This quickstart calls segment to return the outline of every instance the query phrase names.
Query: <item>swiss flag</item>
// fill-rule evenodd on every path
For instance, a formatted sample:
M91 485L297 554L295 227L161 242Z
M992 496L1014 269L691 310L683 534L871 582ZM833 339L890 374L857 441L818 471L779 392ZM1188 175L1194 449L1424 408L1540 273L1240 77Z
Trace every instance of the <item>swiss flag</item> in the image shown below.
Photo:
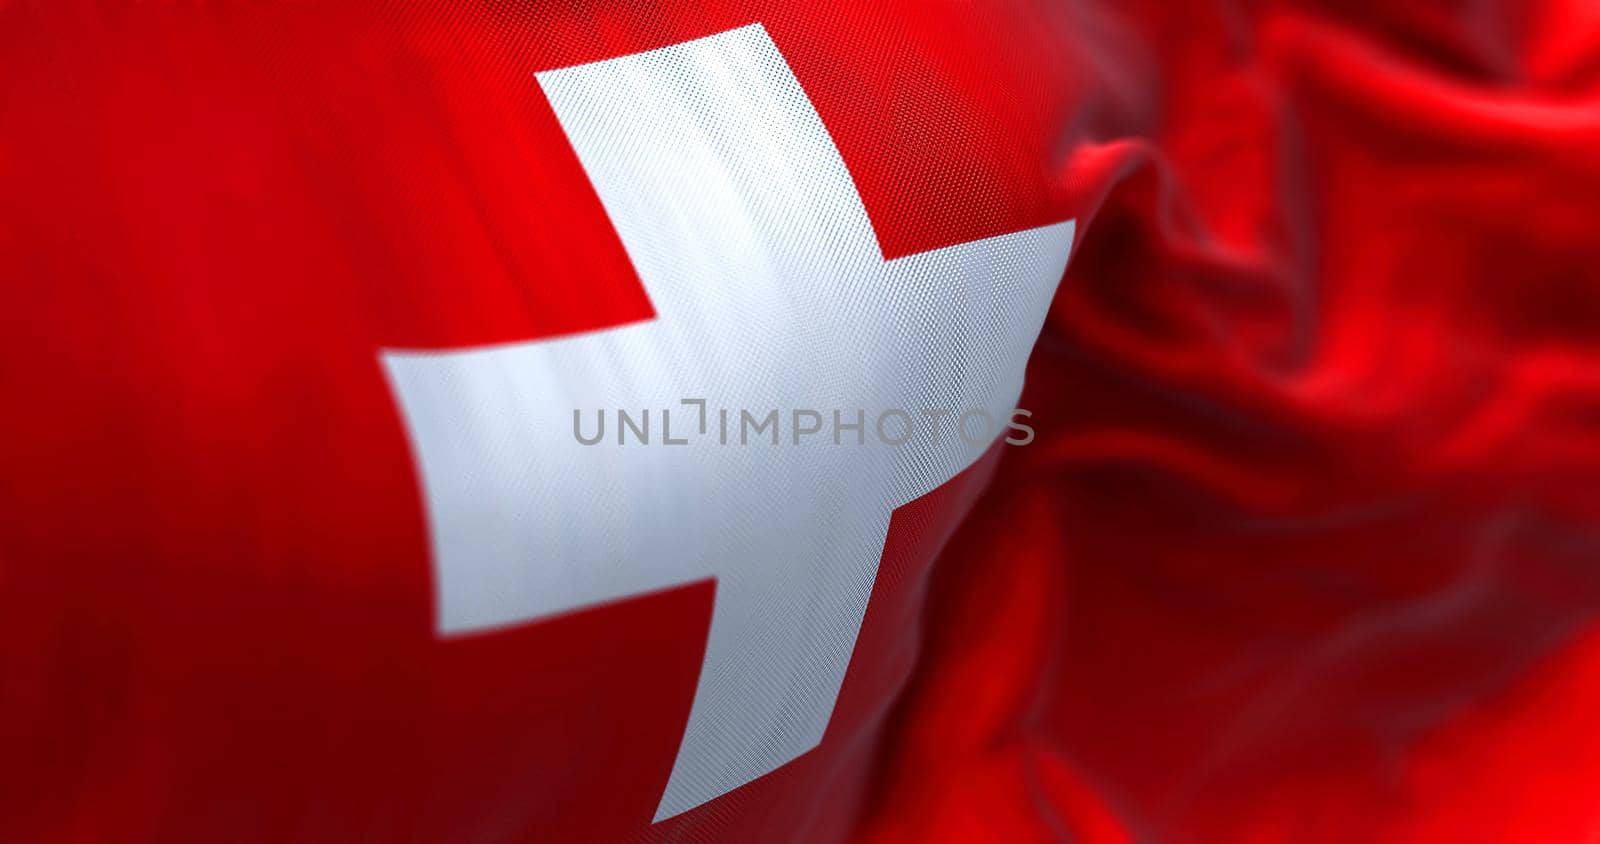
M365 3L172 6L0 3L0 838L7 841L1188 840L1582 841L1600 827L1600 650L1594 620L1600 601L1600 17L1578 0L1424 9L1396 3L905 3Z

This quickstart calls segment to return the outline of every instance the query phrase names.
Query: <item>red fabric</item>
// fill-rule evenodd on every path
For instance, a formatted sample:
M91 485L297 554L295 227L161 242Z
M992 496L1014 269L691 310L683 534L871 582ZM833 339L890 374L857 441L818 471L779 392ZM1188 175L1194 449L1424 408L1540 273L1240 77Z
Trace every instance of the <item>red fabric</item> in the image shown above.
M521 4L136 7L0 4L0 840L541 840L705 838L1292 841L1584 840L1600 829L1600 627L1600 26L1592 2L878 3ZM1039 433L897 513L864 628L824 744L778 772L661 825L648 824L687 712L712 592L708 583L465 642L434 639L425 533L413 466L374 350L502 342L639 320L650 307L532 72L681 41L754 21L765 24L834 137L891 257L1076 216L1079 243L1032 362L1024 402Z

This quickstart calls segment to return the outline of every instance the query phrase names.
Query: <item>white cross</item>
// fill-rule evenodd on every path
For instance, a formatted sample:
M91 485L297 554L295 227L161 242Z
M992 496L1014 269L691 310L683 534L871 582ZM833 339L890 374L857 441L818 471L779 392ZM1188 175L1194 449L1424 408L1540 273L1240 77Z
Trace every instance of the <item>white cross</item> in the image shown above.
M443 637L498 628L709 578L716 579L715 606L691 714L655 819L678 814L774 770L821 742L868 603L892 510L931 491L978 458L989 443L968 444L947 417L938 437L919 416L920 433L903 446L878 445L872 422L883 409L984 409L1003 425L1020 393L1024 365L1066 263L1074 231L1070 221L885 261L847 168L813 106L762 26L754 24L694 41L537 75L654 304L657 319L573 336L450 352L382 352L419 464L431 534L439 631ZM582 410L588 437L598 411L653 409L651 443L581 445L573 434L573 410ZM717 408L782 411L783 443L719 444ZM833 443L831 410L866 409L868 445ZM794 446L789 427L793 407L822 412L825 430ZM678 404L684 397L710 400L710 432L698 437L698 410ZM659 444L662 408L672 408L673 436L692 440L682 447Z

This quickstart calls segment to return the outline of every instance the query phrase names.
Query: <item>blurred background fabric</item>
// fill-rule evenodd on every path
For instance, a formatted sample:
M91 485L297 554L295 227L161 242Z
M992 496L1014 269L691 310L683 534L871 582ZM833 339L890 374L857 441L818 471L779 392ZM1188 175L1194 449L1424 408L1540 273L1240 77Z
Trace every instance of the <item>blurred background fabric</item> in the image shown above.
M0 1L0 520L0 837L9 840L568 840L1591 841L1600 835L1600 9L1592 0L874 2L870 3L58 5ZM713 33L753 21L767 26L848 162L888 258L1073 216L1078 242L1027 373L1033 444L999 450L978 476L900 514L829 738L805 760L680 819L649 828L646 794L663 775L695 676L709 585L448 647L432 639L425 538L411 462L372 356L376 347L497 343L648 316L616 243L587 234L606 220L588 190L531 73Z
M1600 6L1585 2L1068 4L1081 34L1068 47L1087 76L1083 145L1065 165L1097 203L1032 363L1024 406L1039 409L1040 447L1007 452L996 484L940 563L931 611L940 620L902 713L894 777L872 825L886 839L1019 822L1041 837L1069 833L1079 840L1336 841L1584 841L1600 835L1600 628L1600 91ZM995 689L997 667L1015 680Z

